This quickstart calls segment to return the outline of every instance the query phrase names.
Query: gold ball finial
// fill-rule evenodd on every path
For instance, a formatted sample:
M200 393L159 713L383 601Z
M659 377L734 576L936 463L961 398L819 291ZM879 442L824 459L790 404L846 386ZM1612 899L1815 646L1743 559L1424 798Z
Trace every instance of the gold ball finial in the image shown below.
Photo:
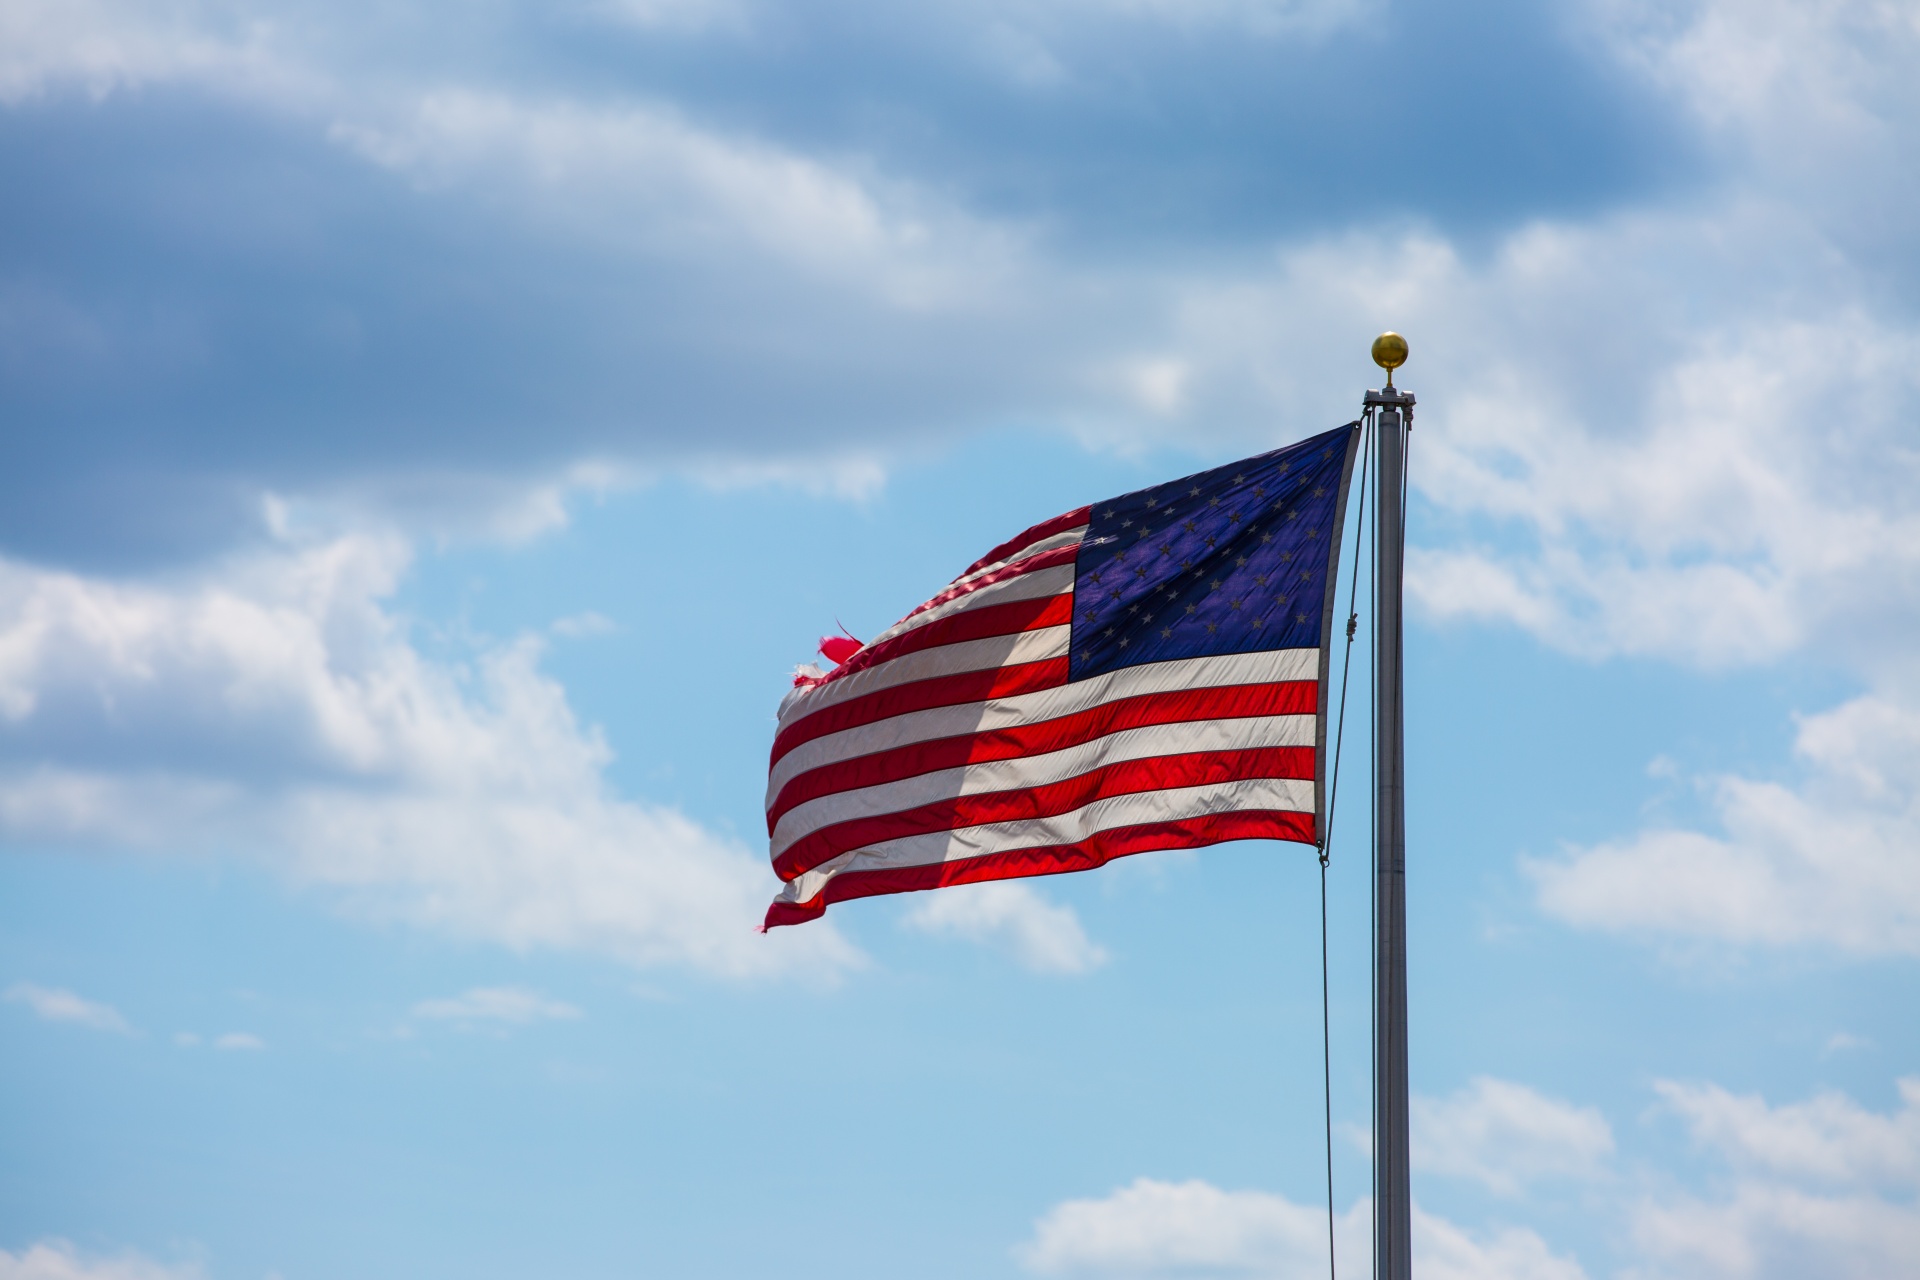
M1375 339L1371 348L1371 354L1375 363L1388 372L1387 386L1391 388L1393 371L1405 363L1409 353L1408 345L1403 336L1388 330Z

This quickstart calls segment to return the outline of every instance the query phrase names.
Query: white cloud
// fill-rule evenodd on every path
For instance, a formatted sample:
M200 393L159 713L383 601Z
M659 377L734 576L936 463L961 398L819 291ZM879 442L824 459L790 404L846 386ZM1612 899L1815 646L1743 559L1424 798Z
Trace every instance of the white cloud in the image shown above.
M1284 1197L1259 1191L1224 1191L1200 1180L1173 1183L1141 1178L1103 1198L1069 1200L1052 1208L1036 1224L1033 1238L1017 1251L1023 1265L1043 1275L1177 1275L1198 1272L1222 1275L1318 1276L1326 1273L1327 1216L1324 1208L1295 1204ZM1370 1212L1362 1205L1344 1214L1335 1239L1348 1267L1366 1269L1353 1259L1369 1227Z
M1277 403L1298 419L1327 421L1352 410L1357 393L1329 398L1318 370L1353 365L1367 333L1391 324L1412 335L1413 357L1404 380L1422 396L1412 443L1412 481L1443 517L1415 528L1409 571L1410 596L1432 618L1505 621L1580 656L1646 655L1712 667L1771 662L1821 641L1844 655L1878 653L1903 622L1920 624L1920 474L1902 426L1920 406L1920 329L1864 309L1850 279L1794 280L1778 257L1828 252L1786 209L1740 206L1618 214L1590 224L1538 223L1516 231L1479 262L1438 237L1357 235L1289 248L1271 274L1230 286L1194 283L1176 306L1181 338L1162 359L1182 361L1184 422L1250 422ZM1668 262L1689 260L1697 307L1677 307ZM1264 368L1273 349L1295 351L1292 372Z
M1524 1085L1482 1076L1447 1098L1415 1097L1412 1101L1412 1151L1415 1167L1428 1172L1476 1180L1500 1195L1514 1195L1538 1178L1591 1178L1599 1174L1615 1147L1611 1128L1598 1110L1550 1098Z
M1899 1081L1900 1105L1888 1114L1875 1113L1836 1091L1780 1107L1709 1084L1656 1083L1664 1113L1679 1117L1699 1149L1724 1163L1731 1175L1711 1194L1678 1189L1667 1174L1641 1169L1641 1177L1596 1182L1585 1204L1602 1221L1624 1221L1621 1280L1802 1280L1809 1276L1862 1280L1909 1274L1920 1242L1920 1077ZM1172 1183L1143 1178L1104 1197L1068 1200L1046 1212L1016 1253L1027 1269L1047 1276L1308 1278L1326 1275L1326 1211L1265 1192L1223 1190L1203 1181ZM1505 1147L1521 1165L1552 1173L1589 1173L1613 1148L1604 1120L1516 1085L1477 1083L1448 1102L1450 1130L1465 1135L1461 1146L1493 1149L1483 1134L1511 1131L1526 1135ZM1524 1226L1471 1230L1415 1208L1415 1274L1432 1280L1582 1280L1582 1266ZM1371 1264L1370 1205L1364 1199L1336 1220L1341 1269L1365 1275ZM1455 1170L1502 1190L1501 1178L1484 1176L1493 1159L1474 1157Z
M1920 89L1904 71L1920 58L1920 21L1911 5L1871 0L1824 0L1813 4L1782 0L1690 0L1677 4L1643 0L1600 0L1599 32L1625 64L1667 92L1741 162L1744 182L1784 188L1829 223L1869 225L1920 191L1920 143L1909 126L1920 109ZM1915 230L1910 225L1888 229L1910 238Z
M217 1036L212 1042L215 1049L226 1051L258 1052L265 1050L267 1046L261 1038L251 1033L243 1032L228 1032Z
M1539 1235L1525 1228L1506 1227L1478 1236L1442 1218L1416 1210L1414 1217L1414 1267L1423 1280L1584 1280L1586 1272L1574 1258L1555 1254Z
M23 1003L43 1020L69 1023L99 1030L131 1035L132 1029L121 1014L110 1005L86 999L69 990L43 987L30 982L20 981L9 985L3 998L10 1003Z
M1269 1192L1225 1191L1199 1180L1175 1184L1142 1178L1104 1198L1071 1200L1054 1207L1037 1222L1033 1237L1016 1251L1023 1266L1042 1275L1134 1277L1239 1276L1278 1280L1316 1280L1327 1273L1327 1219L1325 1207L1301 1205ZM1414 1226L1415 1273L1436 1280L1583 1280L1585 1273L1575 1261L1555 1255L1534 1232L1510 1228L1479 1237L1445 1220L1416 1210ZM1335 1240L1342 1271L1364 1275L1371 1267L1371 1205L1364 1199L1336 1219Z
M538 670L539 647L532 639L478 653L474 667L440 665L421 656L382 605L407 561L404 543L352 537L250 556L166 585L123 583L0 563L0 732L19 748L0 770L0 833L12 840L265 857L298 881L338 891L359 909L518 947L582 948L641 965L678 965L725 977L833 976L859 959L828 923L762 936L753 931L777 885L763 860L672 810L611 795L601 773L611 754L599 734L578 724L561 688Z
M85 1256L66 1240L51 1239L41 1241L16 1254L0 1248L0 1280L196 1280L204 1274L196 1264L165 1265L133 1252L112 1258Z
M1641 1203L1633 1214L1633 1235L1648 1261L1635 1275L1703 1280L1793 1280L1807 1275L1864 1280L1910 1273L1920 1246L1920 1079L1900 1081L1901 1109L1887 1117L1868 1112L1843 1094L1823 1093L1806 1102L1772 1107L1756 1096L1736 1096L1716 1086L1662 1083L1657 1087L1670 1108L1680 1116L1699 1145L1724 1157L1738 1175L1726 1193L1714 1199L1674 1194Z
M527 213L574 238L589 236L607 246L685 258L759 254L814 278L909 309L961 307L985 299L993 283L1007 279L1025 238L1012 227L974 219L949 203L909 183L819 159L743 136L727 136L694 123L669 106L632 102L604 107L451 88L427 93L400 109L377 115L343 106L332 130L335 139L369 160L432 187L471 185L520 193Z
M1683 1195L1643 1207L1634 1221L1634 1239L1651 1259L1636 1275L1691 1280L1800 1280L1814 1275L1826 1280L1882 1280L1911 1273L1914 1258L1920 1257L1920 1216L1912 1208L1865 1195L1830 1197L1776 1184L1742 1183L1728 1199L1711 1201Z
M1760 1095L1736 1095L1717 1085L1657 1081L1655 1088L1669 1108L1683 1119L1696 1143L1716 1151L1741 1171L1828 1182L1920 1187L1920 1076L1898 1081L1901 1108L1888 1116L1868 1111L1844 1093L1828 1090L1805 1102L1770 1107Z
M1857 954L1920 954L1920 801L1920 711L1888 696L1868 695L1801 721L1796 748L1808 774L1797 786L1728 775L1707 780L1723 835L1670 828L1652 828L1625 840L1570 851L1563 858L1523 862L1544 911L1579 927L1753 944L1817 944Z
M1000 947L1012 953L1024 967L1041 973L1078 974L1089 972L1107 962L1107 952L1088 938L1073 908L1050 902L1030 886L1018 881L995 881L947 888L919 895L905 917L907 925L931 934L959 937Z
M312 30L293 6L223 0L182 0L159 6L119 0L15 0L0 8L0 104L77 89L95 97L156 85L188 85L213 91L305 123L363 159L427 188L472 190L578 245L590 241L611 252L735 263L750 253L818 284L907 310L975 306L1021 266L1028 233L1008 222L976 218L942 194L853 159L830 159L697 122L666 101L529 96L411 69L386 67L391 34L338 18ZM743 27L745 10L725 0L613 0L594 7L610 21L658 28ZM1230 8L1268 11L1317 10L1337 1L1231 0Z
M493 1022L519 1025L544 1020L569 1020L581 1017L581 1011L573 1005L549 999L536 991L518 986L473 988L456 997L425 1000L412 1007L415 1017L456 1022Z
M295 89L297 77L275 53L275 22L246 5L182 0L154 4L128 3L123 0L10 0L0 7L0 103L15 103L72 86L96 98L149 84L182 81L235 88L254 96L280 97Z

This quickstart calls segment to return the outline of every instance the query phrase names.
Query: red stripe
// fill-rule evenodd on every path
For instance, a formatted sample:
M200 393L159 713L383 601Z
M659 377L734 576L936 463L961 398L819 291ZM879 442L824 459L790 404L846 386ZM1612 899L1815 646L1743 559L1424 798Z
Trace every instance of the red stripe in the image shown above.
M900 621L904 622L929 609L995 584L1039 570L1075 562L1080 546L1076 545L1056 548L1027 557L1003 568L969 581L951 586L911 611Z
M1073 872L1096 868L1116 858L1156 850L1199 847L1242 839L1270 839L1313 844L1314 815L1289 811L1253 810L1111 829L1097 833L1076 844L1009 851L954 862L893 869L849 872L833 877L813 899L799 905L775 900L767 914L763 928L802 923L822 915L830 903L870 896L922 890L967 883Z
M909 744L819 766L788 780L768 811L768 834L783 815L802 803L837 792L879 785L937 770L1057 751L1128 729L1201 720L1291 714L1312 714L1317 711L1318 681L1306 680L1193 689L1138 695L1055 718Z
M1008 559L1034 543L1055 535L1088 524L1091 513L1091 506L1066 513L1031 527L995 548L973 564L959 576L964 577L989 565Z
M943 799L910 809L846 821L816 830L790 845L773 863L777 875L787 881L845 852L894 839L993 823L1045 818L1066 813L1114 796L1259 779L1312 779L1316 752L1310 747L1267 747L1167 755L1120 761L1057 782Z
M810 714L779 731L773 744L770 765L799 744L833 733L915 711L1013 696L1058 687L1069 682L1069 659L1063 656L906 683L849 699Z
M819 683L824 684L907 654L952 643L988 638L1070 623L1072 616L1073 597L1071 591L1050 596L985 605L956 613L857 652Z

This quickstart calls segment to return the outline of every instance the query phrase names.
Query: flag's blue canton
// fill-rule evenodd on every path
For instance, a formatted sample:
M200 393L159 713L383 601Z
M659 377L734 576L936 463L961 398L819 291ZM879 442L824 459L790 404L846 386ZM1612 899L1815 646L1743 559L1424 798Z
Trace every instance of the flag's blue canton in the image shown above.
M1077 559L1070 664L1072 680L1157 661L1320 645L1337 533L1335 521L1348 455L1359 426L1354 424L1270 453L1096 504Z

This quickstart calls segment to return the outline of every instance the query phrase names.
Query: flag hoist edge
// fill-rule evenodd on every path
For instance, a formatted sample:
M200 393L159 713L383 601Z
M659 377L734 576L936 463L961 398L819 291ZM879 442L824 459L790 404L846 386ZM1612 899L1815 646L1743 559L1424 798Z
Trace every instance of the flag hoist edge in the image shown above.
M816 918L834 901L964 883L1089 869L1126 854L1255 838L1318 843L1322 834L1330 641L1345 504L1360 432L1356 422L1297 444L1079 509L1037 525L989 552L939 593L867 644L822 645L841 661L830 671L804 669L780 707L766 800L773 867L786 886L765 917L767 928Z

